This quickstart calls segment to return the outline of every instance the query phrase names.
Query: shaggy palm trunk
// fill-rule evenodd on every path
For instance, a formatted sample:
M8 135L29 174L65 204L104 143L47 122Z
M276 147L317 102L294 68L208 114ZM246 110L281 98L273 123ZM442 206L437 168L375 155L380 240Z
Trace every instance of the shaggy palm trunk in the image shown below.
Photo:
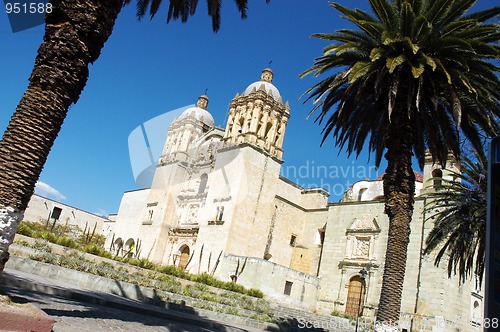
M8 249L14 238L15 233L24 213L51 148L59 132L70 105L76 103L88 79L88 65L99 57L102 47L112 32L115 21L122 7L122 0L51 0L53 11L45 16L46 22L44 40L39 48L29 85L18 106L0 142L0 277L9 256Z
M382 286L377 317L377 323L381 325L375 331L397 331L396 327L400 317L400 311L407 256L407 250L410 234L410 224L413 212L415 184L415 177L412 167L412 143L413 139L411 123L407 110L399 108L393 111L386 139L387 152L385 156L388 162L388 166L384 178L385 213L389 216L389 227Z

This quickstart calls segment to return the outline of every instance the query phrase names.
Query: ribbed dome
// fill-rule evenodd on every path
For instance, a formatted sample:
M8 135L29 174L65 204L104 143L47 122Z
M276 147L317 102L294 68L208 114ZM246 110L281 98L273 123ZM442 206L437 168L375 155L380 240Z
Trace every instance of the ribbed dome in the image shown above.
M197 120L202 122L208 125L212 125L214 124L214 120L211 114L207 111L201 108L197 107L192 107L187 109L180 115L178 119L183 119L189 117L193 117Z
M249 85L243 92L243 96L248 96L254 89L257 90L261 89L263 87L266 93L271 95L276 100L280 100L280 95L279 91L272 83L273 73L271 69L267 68L262 71L260 80Z
M271 83L270 83L263 81L258 81L249 85L245 90L243 94L244 96L248 96L254 89L259 90L263 85L267 94L272 94L272 96L275 100L279 100L280 96L279 90Z
M211 126L215 125L214 124L214 120L211 114L206 110L208 103L208 97L202 94L198 99L196 106L187 109L179 116L178 120L180 120L188 117L192 117L199 121Z

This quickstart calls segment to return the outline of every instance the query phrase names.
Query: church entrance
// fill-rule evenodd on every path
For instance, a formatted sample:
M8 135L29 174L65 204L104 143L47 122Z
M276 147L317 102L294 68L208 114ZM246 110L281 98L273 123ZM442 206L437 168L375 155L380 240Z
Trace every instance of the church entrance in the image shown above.
M188 246L184 246L180 248L180 257L178 267L180 270L184 271L188 264L190 251Z
M358 307L359 309L359 315L362 316L363 312L363 305L365 297L365 293L366 289L365 284L363 280L361 280L360 276L355 276L350 280L349 285L347 298L346 305L345 314L351 317L357 317L358 313Z

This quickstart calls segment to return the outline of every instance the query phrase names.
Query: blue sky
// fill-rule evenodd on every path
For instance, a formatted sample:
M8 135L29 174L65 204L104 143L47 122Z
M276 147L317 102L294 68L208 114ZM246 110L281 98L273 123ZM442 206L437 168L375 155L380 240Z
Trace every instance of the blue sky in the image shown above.
M240 19L233 1L223 1L221 31L212 33L210 19L206 14L206 3L201 0L196 14L185 24L176 21L166 25L167 0L154 20L136 21L134 4L125 7L118 18L114 31L104 48L100 57L90 68L90 78L77 104L73 105L51 152L40 178L47 196L93 213L117 213L123 191L136 189L129 158L127 140L132 130L147 120L171 110L191 104L208 88L209 108L217 125L224 127L229 103L236 93L240 93L251 83L259 79L261 71L272 60L271 67L275 74L274 81L284 100L290 101L291 117L285 136L283 175L305 186L324 186L331 191L330 201L338 201L342 193L355 181L375 177L383 173L384 163L377 172L365 152L358 159L338 150L330 138L320 149L321 127L311 119L305 120L313 105L297 99L318 80L311 76L299 80L299 74L313 64L313 59L320 55L327 42L310 38L313 33L330 32L350 25L323 0L272 0L267 6L264 0L251 0L249 4L248 19L244 21ZM12 34L5 13L0 13L0 43L2 47L0 58L0 130L3 132L27 86L37 50L43 38L43 26ZM344 1L337 1L345 6L367 8L367 1ZM494 0L479 0L480 8L495 6Z

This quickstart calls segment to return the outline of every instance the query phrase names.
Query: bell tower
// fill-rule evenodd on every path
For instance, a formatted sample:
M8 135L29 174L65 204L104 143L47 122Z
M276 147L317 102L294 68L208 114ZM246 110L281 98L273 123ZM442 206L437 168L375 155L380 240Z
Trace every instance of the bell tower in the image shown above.
M224 141L236 144L248 143L259 147L273 156L281 160L283 152L282 146L286 127L290 114L290 110L288 102L284 105L278 89L272 83L274 74L271 69L267 68L262 71L260 80L249 85L241 95L237 94L233 99L230 105L229 115L224 137Z
M424 192L431 192L437 190L439 190L443 183L443 179L446 180L455 180L460 181L453 176L453 172L457 173L460 172L460 166L451 152L449 152L447 157L446 164L444 168L438 163L434 161L429 151L426 151L425 157L425 161L423 173L423 186Z
M179 118L173 121L168 130L167 140L166 140L162 154L159 163L176 160L186 161L188 152L192 147L192 143L214 126L214 121L212 115L207 111L208 99L207 95L201 95L198 99L195 107L191 107L185 110L179 117Z

